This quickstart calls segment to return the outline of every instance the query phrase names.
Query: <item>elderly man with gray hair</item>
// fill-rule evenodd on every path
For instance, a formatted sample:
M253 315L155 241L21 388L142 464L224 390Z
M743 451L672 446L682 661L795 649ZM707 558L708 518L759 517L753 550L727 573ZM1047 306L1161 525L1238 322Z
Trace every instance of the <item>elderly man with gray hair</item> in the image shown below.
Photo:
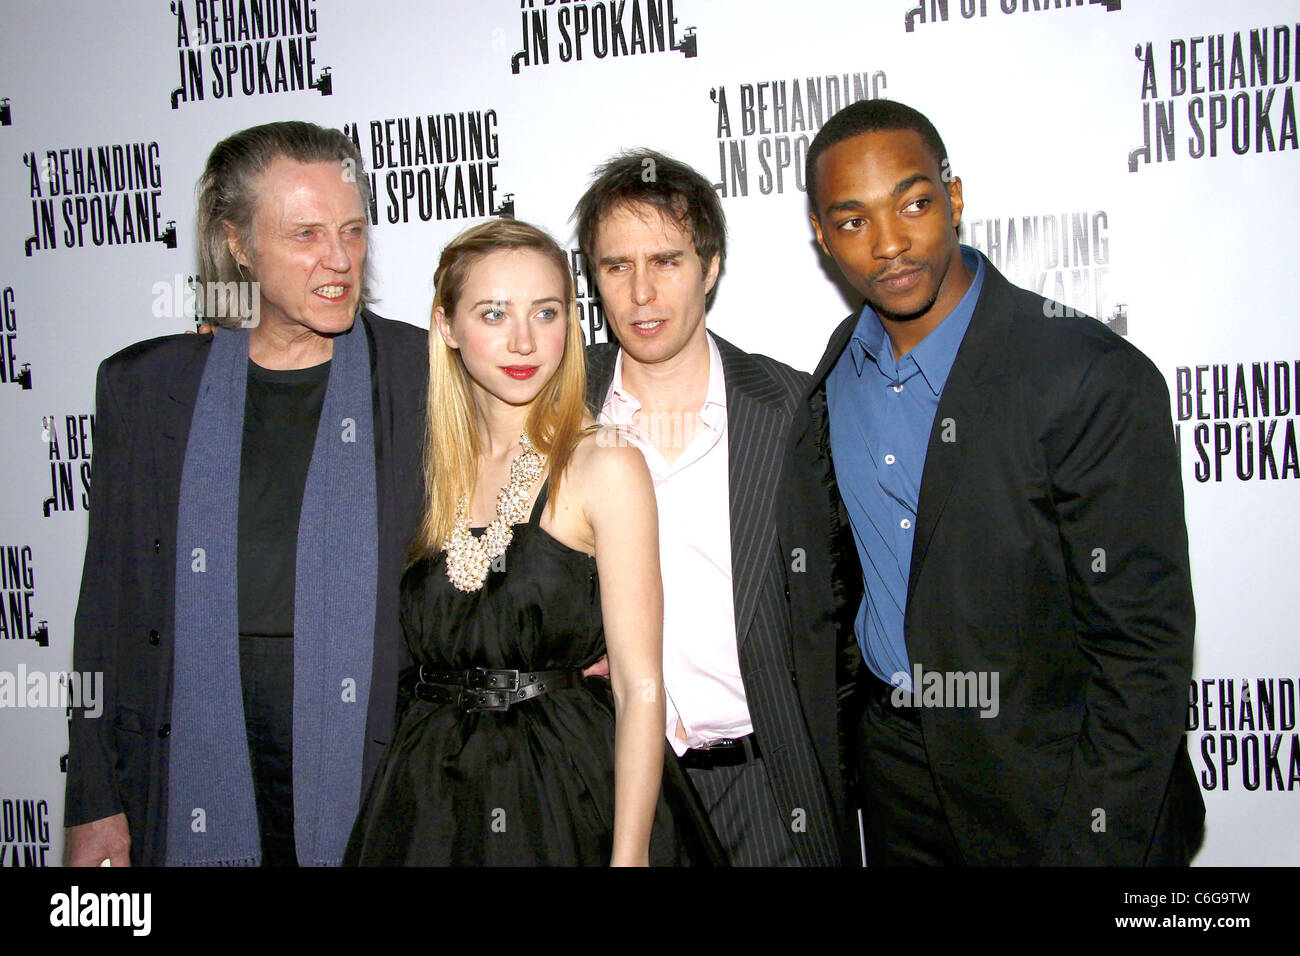
M396 591L422 500L419 450L427 372L425 331L367 311L367 183L356 146L340 132L301 122L280 122L238 132L214 148L200 182L198 222L202 279L221 327L211 334L165 336L130 346L103 362L96 381L97 435L88 541L75 627L74 668L106 675L106 709L98 720L73 713L67 782L65 861L71 865L335 865L342 856L361 794L391 731L402 649Z

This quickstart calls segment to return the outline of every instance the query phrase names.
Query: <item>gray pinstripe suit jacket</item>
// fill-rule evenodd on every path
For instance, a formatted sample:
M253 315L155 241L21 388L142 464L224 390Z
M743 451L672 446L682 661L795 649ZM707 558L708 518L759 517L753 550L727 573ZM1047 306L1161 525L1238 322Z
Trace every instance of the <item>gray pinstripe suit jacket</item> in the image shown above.
M822 777L793 678L792 629L786 590L787 566L776 537L775 501L792 413L810 382L810 376L765 356L746 353L710 332L718 347L724 371L728 421L729 492L734 608L740 665L749 709L773 791L772 797L782 818L805 825L791 830L801 862L807 866L832 866L840 863L840 838L826 783ZM587 348L588 405L598 413L612 380L618 345L610 342Z

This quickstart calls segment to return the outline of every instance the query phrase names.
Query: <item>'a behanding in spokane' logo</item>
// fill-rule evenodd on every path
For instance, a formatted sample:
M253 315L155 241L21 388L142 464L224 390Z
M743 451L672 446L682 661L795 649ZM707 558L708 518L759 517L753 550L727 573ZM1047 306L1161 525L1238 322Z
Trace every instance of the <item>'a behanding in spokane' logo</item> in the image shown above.
M1110 268L1109 213L1103 209L1017 215L992 216L982 219L965 218L960 225L961 240L984 253L997 269L1012 282L1047 298L1044 316L1091 315L1120 335L1128 335L1128 311L1126 302L1108 286Z
M24 390L32 390L32 374L30 362L21 361L18 355L18 311L15 304L15 294L12 286L4 286L0 292L0 384L13 384Z
M709 95L716 108L715 134L718 152L719 180L713 185L722 198L750 196L751 178L757 194L768 195L806 191L804 172L809 144L826 120L855 101L885 97L887 84L886 72L879 70L741 82L729 88L725 83L709 89Z
M569 2L553 7L554 0L523 0L520 11L521 47L510 59L512 74L519 74L524 67L550 65L553 54L558 62L627 57L645 54L680 52L686 59L698 56L698 40L694 26L680 31L673 0L619 0L615 2ZM504 48L504 31L495 31L493 46L498 51Z
M481 108L465 110L371 119L368 123L344 122L342 130L369 159L370 221L372 225L465 219L492 216L514 217L514 195L501 188L497 180L499 161L498 110Z
M158 141L88 145L26 152L21 157L28 170L27 183L31 205L31 233L24 241L24 256L31 257L35 251L137 244L159 242L169 249L177 249L176 222L163 217L163 169Z
M49 646L48 621L40 618L34 607L36 579L32 545L28 543L10 544L0 542L0 616L0 642L29 640L42 647Z
M1134 44L1133 55L1140 65L1141 134L1143 144L1128 151L1128 172L1135 173L1145 165L1170 163L1184 156L1192 159L1242 157L1250 164L1258 154L1300 150L1300 129L1297 122L1296 87L1300 85L1300 22L1268 25L1203 36L1169 38L1166 56L1163 40ZM1248 180L1253 174L1249 165L1245 171Z
M46 867L56 862L50 852L51 815L48 800L42 797L6 795L0 798L0 867Z
M332 95L331 68L318 65L314 48L317 41L317 13L314 0L268 0L251 3L247 0L171 0L170 8L175 20L179 84L170 92L171 109L177 109L185 103L314 90L325 96Z

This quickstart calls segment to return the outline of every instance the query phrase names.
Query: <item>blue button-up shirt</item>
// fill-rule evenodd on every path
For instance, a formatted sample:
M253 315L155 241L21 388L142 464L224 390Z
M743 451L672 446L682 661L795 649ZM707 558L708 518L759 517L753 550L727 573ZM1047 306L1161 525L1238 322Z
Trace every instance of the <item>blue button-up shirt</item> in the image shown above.
M863 573L865 593L855 621L855 634L868 668L881 680L911 688L910 667L904 636L904 615L920 488L930 435L942 391L974 311L984 277L984 259L973 248L961 246L963 261L975 277L958 305L916 347L896 361L890 340L875 310L865 304L851 340L827 379L830 436L836 479L849 516Z

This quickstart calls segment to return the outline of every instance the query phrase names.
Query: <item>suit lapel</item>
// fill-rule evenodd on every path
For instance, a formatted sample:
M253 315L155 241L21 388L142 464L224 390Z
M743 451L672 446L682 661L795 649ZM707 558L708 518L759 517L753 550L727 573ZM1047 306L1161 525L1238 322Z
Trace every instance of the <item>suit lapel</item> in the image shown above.
M585 351L587 384L586 393L587 405L593 417L598 418L612 379L619 346L616 342L590 344Z
M166 399L157 410L159 416L158 425L152 445L154 456L154 471L158 479L155 484L159 498L160 514L176 516L179 506L179 487L193 412L211 344L211 334L206 334L198 338L208 340L190 353L169 380Z
M980 441L984 429L990 391L985 384L999 376L1002 366L1000 359L1009 329L1008 319L1012 306L1009 300L1011 287L986 260L984 281L979 300L946 382L930 433L918 502L917 525L909 571L907 603L910 607L919 573L968 449Z
M401 490L386 486L385 478L395 474L387 459L392 452L391 448L396 422L394 404L399 393L391 387L381 390L380 365L388 369L388 355L381 356L374 330L363 311L356 320L366 335L370 368L373 446L375 462L377 498L376 519L380 542L387 539L394 516L394 506L400 499ZM425 396L416 395L405 422L423 421ZM408 400L408 395L402 395L402 400Z
M810 395L814 392L825 387L825 381L847 346L861 314L856 312L849 315L833 332L826 350L813 375L809 391Z
M734 610L738 646L743 646L748 637L759 600L764 567L776 542L771 518L773 485L777 482L789 419L779 405L785 396L751 357L715 335L723 365L727 401L729 510Z

